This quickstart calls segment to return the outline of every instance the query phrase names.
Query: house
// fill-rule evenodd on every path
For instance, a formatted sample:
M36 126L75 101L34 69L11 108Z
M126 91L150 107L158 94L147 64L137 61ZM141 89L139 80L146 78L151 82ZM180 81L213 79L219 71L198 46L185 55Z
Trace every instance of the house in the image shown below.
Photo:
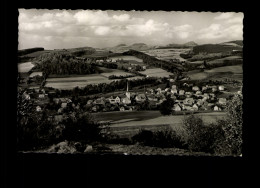
M216 92L217 90L217 86L211 86L212 92Z
M89 105L93 103L93 100L88 100L87 103Z
M174 104L173 108L172 109L172 110L177 111L182 111L182 109L180 105L178 104Z
M187 98L183 100L183 103L186 105L192 105L194 103L194 99L192 98Z
M202 86L202 91L204 91L208 89L208 87L206 86Z
M160 88L158 88L156 89L157 93L161 93L162 91L162 89Z
M109 99L109 101L111 104L120 103L120 99L117 95L117 97L111 96Z
M170 88L165 88L164 92L165 91L167 92L170 91Z
M125 111L125 109L122 105L122 107L120 107L120 111Z
M194 111L197 111L198 109L198 105L196 104L195 103L192 107Z
M39 94L38 97L40 98L44 98L45 96L45 94Z
M216 111L221 111L221 108L217 106L214 106L213 110Z
M42 110L40 106L37 106L36 109L37 112L40 112Z
M90 109L94 112L97 112L99 108L97 105L95 105Z
M179 93L179 95L184 95L185 93L185 91L184 90L180 90Z
M202 92L201 91L197 91L196 94L197 95L202 95Z
M178 93L177 89L171 89L171 93L173 94L177 93L176 94Z
M187 92L184 94L188 97L191 97L192 95L192 93L191 92Z
M202 99L198 99L196 104L199 106L202 106L204 102Z
M220 85L221 86L218 86L219 91L224 91L225 87L224 89L224 86Z
M171 89L172 87L172 90L177 90L177 86L176 85L172 85Z
M210 93L209 95L212 99L213 97L214 99L215 95L214 93Z
M219 98L218 102L220 103L218 104L225 105L226 105L226 101L227 103L226 98Z
M142 66L142 69L145 70L146 70L146 66Z
M194 91L199 91L200 90L198 86L193 86L192 89Z
M66 102L62 102L64 103L61 103L61 108L66 108L67 107L67 103Z
M131 100L127 97L123 98L121 100L123 104L131 104Z
M143 102L147 99L146 98L145 94L138 94L138 96L137 94L135 98L136 102Z
M59 113L57 114L61 114L63 112L63 108L59 108L57 112Z

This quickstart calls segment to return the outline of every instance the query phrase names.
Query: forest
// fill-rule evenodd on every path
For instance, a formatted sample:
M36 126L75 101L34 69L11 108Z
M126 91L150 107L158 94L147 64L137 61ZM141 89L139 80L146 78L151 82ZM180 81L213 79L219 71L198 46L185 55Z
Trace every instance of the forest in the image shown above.
M53 53L43 54L36 58L34 61L36 65L33 69L39 69L44 72L42 73L45 75L55 74L59 75L70 74L92 74L97 72L96 68L90 64L81 59L77 59L75 56L68 54L57 53Z

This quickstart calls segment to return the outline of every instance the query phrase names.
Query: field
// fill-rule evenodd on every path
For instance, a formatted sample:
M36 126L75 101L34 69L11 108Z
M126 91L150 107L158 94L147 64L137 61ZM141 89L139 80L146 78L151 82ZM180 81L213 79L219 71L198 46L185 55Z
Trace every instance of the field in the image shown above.
M147 69L144 71L140 71L140 73L144 74L150 77L158 77L162 78L165 77L169 77L169 76L174 74L169 72L168 72L160 68L150 68L152 69Z
M174 59L179 59L181 61L187 61L181 57L180 56L181 53L184 53L190 50L191 49L181 49L171 48L169 49L156 49L144 51L142 52L144 53L151 56L158 58L156 59L164 60L169 61L167 60Z
M217 64L225 62L223 61L226 60L230 61L231 64L232 62L232 60L237 61L241 61L241 64L243 59L239 56L227 56L229 57L221 58L206 62L209 64Z
M108 58L112 60L112 61L124 59L122 60L131 60L136 61L142 63L143 61L143 60L134 56L113 56L115 57L110 57Z
M77 87L82 88L88 85L93 84L107 83L107 84L120 79L116 79L110 80L107 78L111 75L118 75L116 76L125 75L133 75L130 73L128 73L121 70L115 69L110 69L101 67L101 70L105 72L100 74L80 75L69 75L61 77L60 76L50 75L46 80L46 87L52 87L58 89L65 89L63 90L70 89L74 89L72 88L79 86ZM126 78L129 79L138 79L143 78L139 76L135 76L137 77Z
M111 123L110 128L111 126L111 131L122 136L127 136L132 135L136 133L141 129L147 129L152 130L164 127L169 127L176 131L180 133L183 131L183 125L182 123L185 115L178 115L162 116L159 111L133 111L131 112L116 112L98 113L94 114L95 118L100 121L108 121ZM201 116L205 123L211 123L216 122L217 119L221 119L226 116L225 112L213 112L209 113L198 113L194 115Z
M18 66L18 72L28 72L35 66L30 62L26 62L24 63L19 63Z
M102 69L103 73L101 73L101 75L108 78L108 77L112 75L119 76L133 75L133 74L126 72L122 71L124 70L112 69L101 67L100 68L101 71Z
M33 77L37 75L42 76L43 73L41 72L32 72L29 77Z
M242 65L235 65L233 66L226 66L215 68L208 70L204 70L204 72L196 71L191 71L187 74L190 78L192 80L200 80L210 78L208 79L216 78L221 79L226 78L230 78L235 79L241 81L243 78L243 74Z
M31 58L37 57L43 54L51 52L53 50L46 50L42 51L38 51L25 55L20 57L26 57L24 56L28 57L32 57Z

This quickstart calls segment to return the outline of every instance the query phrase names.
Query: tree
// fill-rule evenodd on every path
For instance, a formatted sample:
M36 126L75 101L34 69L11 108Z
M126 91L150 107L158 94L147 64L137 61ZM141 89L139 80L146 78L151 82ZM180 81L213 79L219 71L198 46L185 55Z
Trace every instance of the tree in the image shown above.
M162 115L170 115L172 113L172 109L174 104L174 100L172 98L171 99L169 94L166 98L166 100L162 102L159 109Z
M223 125L223 129L225 133L225 137L226 141L230 154L235 155L240 155L242 152L242 130L243 118L242 120L243 111L242 106L243 102L243 98L242 94L236 94L232 99L232 100L228 102L227 107L227 120L225 124Z

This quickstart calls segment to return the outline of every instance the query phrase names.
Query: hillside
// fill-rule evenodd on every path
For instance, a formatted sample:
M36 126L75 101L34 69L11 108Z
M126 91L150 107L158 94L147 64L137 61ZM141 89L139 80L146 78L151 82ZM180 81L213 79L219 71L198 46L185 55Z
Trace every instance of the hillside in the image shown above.
M151 46L146 45L148 44L142 43L133 43L135 44L128 45L124 44L120 44L116 46L107 48L104 49L107 50L111 51L115 53L120 53L125 52L129 50L143 51L146 50L152 49L155 47Z
M39 51L44 51L44 48L40 47L34 47L36 48L31 48L20 50L18 50L18 56L22 56L28 54Z
M237 50L241 51L243 47L239 45L229 45L232 44L237 44L233 42L226 42L228 43L212 44L208 44L198 45L193 47L193 51L195 54L204 53L215 53L232 52L233 50Z
M159 46L155 48L160 49L175 48L189 48L199 45L193 41L191 41L183 44L179 44L173 43L163 46Z

